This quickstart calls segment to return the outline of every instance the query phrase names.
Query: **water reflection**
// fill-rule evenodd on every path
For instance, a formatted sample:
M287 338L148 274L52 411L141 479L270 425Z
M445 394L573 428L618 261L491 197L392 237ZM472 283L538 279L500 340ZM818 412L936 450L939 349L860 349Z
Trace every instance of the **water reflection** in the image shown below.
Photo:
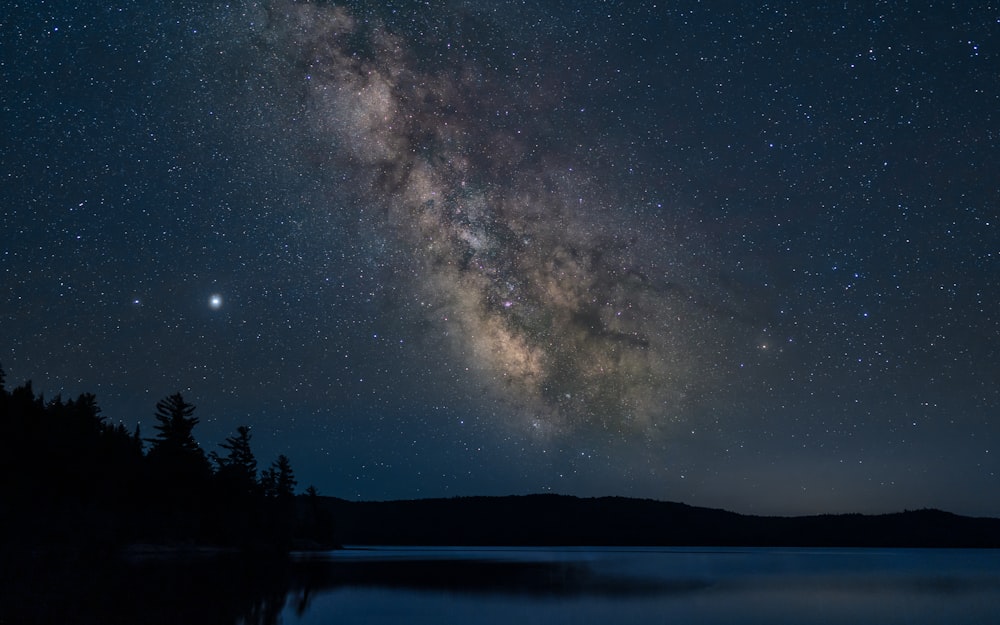
M164 554L112 559L86 558L71 554L45 554L6 561L0 581L6 589L0 602L0 623L157 623L271 625L306 615L315 596L344 588L374 588L478 594L521 594L539 596L575 594L607 594L651 592L652 588L622 580L603 579L594 575L586 564L578 562L461 558L331 557L323 556L271 557L212 554Z
M149 556L134 558L81 556L77 554L51 553L17 557L4 560L0 582L5 590L0 595L0 623L126 624L147 623L152 625L186 623L193 625L224 624L270 625L281 622L281 616L301 593L295 580L294 565L286 558L258 558L198 554ZM297 606L300 614L305 612L308 600Z
M334 622L449 622L506 623L516 620L534 621L643 623L652 621L715 623L987 623L996 617L989 606L1000 605L1000 552L985 550L715 550L375 549L273 558L217 555L141 557L103 560L58 554L26 558L17 563L3 559L0 623L161 623L267 625L303 625Z
M995 606L1000 605L1000 552L994 550L698 549L476 549L386 549L329 555L336 567L344 566L344 576L318 594L307 612L285 615L286 622L303 625L337 622L394 623L474 623L478 625L551 622L600 623L697 622L701 624L867 624L996 623Z

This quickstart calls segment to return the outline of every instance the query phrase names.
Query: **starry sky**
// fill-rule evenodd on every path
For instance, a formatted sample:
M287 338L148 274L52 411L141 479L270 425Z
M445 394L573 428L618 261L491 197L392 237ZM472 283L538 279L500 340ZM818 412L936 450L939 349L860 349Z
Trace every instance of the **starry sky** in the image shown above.
M152 434L154 402L177 390L198 407L196 435L207 451L246 423L261 464L286 453L301 483L328 495L365 500L547 492L647 497L751 513L885 512L933 506L965 514L1000 516L1000 5L989 2L564 2L445 0L438 2L201 1L101 2L36 0L9 5L0 19L0 328L0 358L10 387L29 379L49 398L94 392L107 418Z

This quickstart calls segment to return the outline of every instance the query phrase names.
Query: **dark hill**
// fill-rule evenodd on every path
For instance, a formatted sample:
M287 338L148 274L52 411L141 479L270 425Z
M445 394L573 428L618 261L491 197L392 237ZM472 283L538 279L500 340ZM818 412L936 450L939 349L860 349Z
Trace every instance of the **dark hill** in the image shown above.
M322 505L334 516L338 541L343 544L398 545L526 545L763 546L898 547L1000 547L1000 519L964 517L937 510L923 510L881 515L844 514L797 517L761 517L659 501L616 497L588 498L555 495L501 496L373 502L355 502L332 498L321 498Z

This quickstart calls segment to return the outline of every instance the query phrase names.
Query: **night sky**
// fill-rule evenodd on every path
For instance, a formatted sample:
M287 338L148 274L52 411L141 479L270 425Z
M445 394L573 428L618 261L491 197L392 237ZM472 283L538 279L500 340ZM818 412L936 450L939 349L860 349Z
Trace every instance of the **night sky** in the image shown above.
M933 506L965 514L1000 516L1000 5L989 2L380 2L31 2L8 4L0 17L0 359L10 388L29 379L48 398L94 392L107 418L153 435L155 401L178 390L198 407L196 435L207 452L245 423L261 465L287 453L302 487L313 483L323 495L368 499L537 493L649 497L751 513L882 512Z

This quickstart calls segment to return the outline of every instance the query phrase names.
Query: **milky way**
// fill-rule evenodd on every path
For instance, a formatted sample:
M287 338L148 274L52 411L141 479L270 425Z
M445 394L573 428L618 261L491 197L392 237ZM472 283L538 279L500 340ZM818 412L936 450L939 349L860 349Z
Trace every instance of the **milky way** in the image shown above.
M669 230L649 231L593 169L575 162L576 154L546 140L544 128L556 86L520 76L516 67L506 72L467 61L426 69L404 40L375 20L359 20L344 9L294 3L277 6L269 12L268 44L292 59L313 130L329 147L332 166L349 169L369 202L380 208L379 222L407 252L409 266L401 270L430 323L430 333L447 338L455 355L480 374L497 397L514 404L517 424L543 435L592 427L617 436L656 436L677 421L695 385L699 347L715 317L676 277L685 277Z
M997 113L997 14L983 3L935 3L892 11L870 3L612 3L239 0L104 8L92 3L13 3L0 26L0 105L10 137L0 147L1 360L9 388L29 378L48 398L94 392L108 420L146 431L156 400L178 390L200 408L199 441L209 450L243 424L254 427L257 458L289 455L302 485L313 483L324 494L369 499L540 492L654 497L753 512L887 511L933 506L958 512L998 514L982 493L997 491L1000 358Z

